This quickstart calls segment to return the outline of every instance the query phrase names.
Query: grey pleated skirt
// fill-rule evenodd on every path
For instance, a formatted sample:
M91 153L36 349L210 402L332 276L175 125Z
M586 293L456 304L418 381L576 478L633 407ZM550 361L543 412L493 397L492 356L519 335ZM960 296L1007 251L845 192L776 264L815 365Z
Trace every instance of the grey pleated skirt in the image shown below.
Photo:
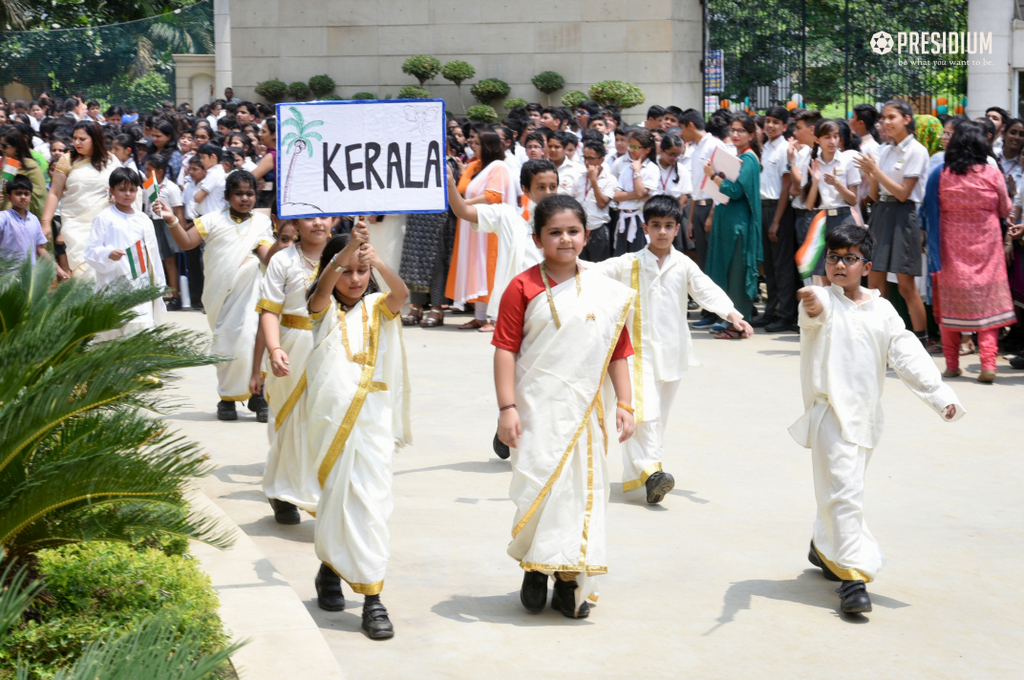
M917 276L922 275L922 237L916 204L910 200L905 202L878 202L873 208L869 223L869 227L876 241L872 263L873 271L887 272Z

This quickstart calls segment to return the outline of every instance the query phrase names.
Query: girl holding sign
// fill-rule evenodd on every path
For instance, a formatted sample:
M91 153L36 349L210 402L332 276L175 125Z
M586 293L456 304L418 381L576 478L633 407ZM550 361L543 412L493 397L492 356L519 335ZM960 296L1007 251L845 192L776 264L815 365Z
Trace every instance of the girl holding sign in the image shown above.
M394 506L392 460L396 448L410 443L409 390L399 314L409 292L402 279L382 262L370 244L365 223L359 221L350 234L332 238L321 253L318 277L309 290L308 310L312 321L314 347L307 365L309 389L308 412L310 445L316 456L315 471L321 489L315 531L316 555L323 562L315 581L319 607L332 612L346 608L340 580L344 579L355 592L364 596L362 628L372 640L390 638L395 632L380 598L389 557L388 521ZM371 275L375 268L391 292L379 293Z
M153 285L163 288L166 284L160 261L158 244L152 221L144 214L134 210L133 205L142 182L136 171L119 167L110 174L109 187L113 203L93 218L91 230L83 251L84 261L95 270L97 291L125 279L139 287ZM99 334L96 339L107 340L131 334L158 325L166 309L162 296L135 306L136 317L121 328Z

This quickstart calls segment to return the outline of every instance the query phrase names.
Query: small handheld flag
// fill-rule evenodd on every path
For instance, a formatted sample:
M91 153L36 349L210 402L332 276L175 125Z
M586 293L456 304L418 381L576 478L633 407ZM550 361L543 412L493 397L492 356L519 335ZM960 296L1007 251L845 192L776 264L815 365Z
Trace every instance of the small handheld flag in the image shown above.
M5 157L2 169L2 178L6 181L11 181L16 177L21 167L21 163L18 160Z
M159 185L155 179L155 173L151 173L143 184L145 195L149 201L150 205L153 205L159 198Z
M826 211L822 210L817 213L811 221L808 232L803 244L796 253L796 262L800 276L805 279L811 277L815 268L825 249L826 219Z
M129 263L131 274L133 279L137 279L147 271L143 249L141 241L136 241L127 251L127 256Z

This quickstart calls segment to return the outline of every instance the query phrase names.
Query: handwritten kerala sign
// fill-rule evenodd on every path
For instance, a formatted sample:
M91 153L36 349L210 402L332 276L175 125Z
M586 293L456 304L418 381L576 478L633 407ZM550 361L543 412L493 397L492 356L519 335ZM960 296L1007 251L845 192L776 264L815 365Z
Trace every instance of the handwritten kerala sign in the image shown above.
M278 214L282 219L321 215L374 215L396 213L441 212L447 210L447 175L445 167L445 142L446 132L444 102L439 99L344 101L277 104L277 188Z

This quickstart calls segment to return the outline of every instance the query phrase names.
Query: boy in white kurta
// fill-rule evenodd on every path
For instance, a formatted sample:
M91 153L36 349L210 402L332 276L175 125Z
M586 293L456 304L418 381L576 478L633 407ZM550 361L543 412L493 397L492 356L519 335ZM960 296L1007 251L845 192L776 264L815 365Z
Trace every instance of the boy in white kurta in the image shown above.
M665 426L682 374L690 366L701 365L694 355L687 319L688 295L704 308L733 324L737 336L748 336L754 331L734 307L728 295L702 272L694 261L672 246L684 219L678 198L668 195L651 197L643 207L644 227L650 243L643 249L593 265L594 269L632 288L638 295L630 331L634 354L630 359L636 427L636 435L622 444L623 466L623 490L627 492L645 486L647 503L658 504L674 487L674 477L662 469Z
M135 286L155 285L164 288L166 284L153 223L149 217L134 208L141 179L136 171L125 168L117 168L110 175L109 184L114 203L103 210L93 219L93 224L84 249L84 259L95 272L97 291L120 280L129 280ZM107 340L127 335L159 325L166 309L162 296L154 300L141 303L134 308L137 315L122 328L99 334L96 339Z
M380 597L389 559L390 536L387 524L394 506L392 461L396 448L412 443L409 416L409 388L399 314L409 291L399 276L382 262L370 244L366 225L359 221L350 236L335 236L323 250L321 271L308 305L313 324L315 346L306 368L309 376L309 442L317 453L317 475L322 491L318 506L315 536L316 555L323 562L315 581L319 607L333 612L345 608L340 579L344 579L356 593L365 595L361 626L371 639L392 638L394 630ZM374 268L389 287L390 293L370 292Z
M533 242L533 211L537 202L558 191L559 176L553 163L548 160L530 160L523 164L520 173L521 188L528 201L525 208L518 208L504 203L490 204L468 204L458 191L454 177L449 167L448 184L449 204L457 217L468 222L474 231L497 234L499 243L493 285L487 308L487 317L497 318L503 293L513 278L527 269L540 263L543 259L541 251Z
M905 384L947 421L958 420L965 412L951 388L942 382L938 368L916 337L908 330L893 306L876 291L859 287L861 278L870 270L874 239L868 230L853 224L842 224L826 236L826 273L832 285L828 288L809 287L799 290L799 323L801 330L801 377L805 414L788 430L799 444L811 449L817 507L809 559L829 580L840 581L841 608L846 614L872 611L865 584L872 581L885 563L885 555L867 527L862 508L865 470L882 433L883 415L880 402L888 364Z
M197 218L187 231L167 206L160 202L154 208L164 219L176 243L184 250L190 250L205 242L203 257L205 278L202 301L213 336L211 353L233 359L217 365L219 404L216 412L219 420L237 420L235 402L249 400L249 409L256 412L265 404L261 396L250 394L249 386L258 319L255 306L259 298L262 269L281 246L275 242L269 216L254 212L257 182L250 172L237 170L227 177L225 192L229 207Z
M528 610L538 612L546 606L548 576L556 577L552 607L569 617L585 617L590 613L586 599L597 599L597 577L607 572L605 524L608 490L605 456L609 425L605 416L614 413L620 443L631 436L634 427L626 357L632 353L626 328L635 295L629 288L591 271L583 271L576 258L586 242L586 214L578 202L565 195L547 196L536 208L534 241L544 251L544 262L518 275L506 289L492 342L495 347L494 371L499 410L498 439L514 450L511 458L513 475L509 494L517 506L508 553L525 570L520 599ZM605 378L615 387L613 397Z

